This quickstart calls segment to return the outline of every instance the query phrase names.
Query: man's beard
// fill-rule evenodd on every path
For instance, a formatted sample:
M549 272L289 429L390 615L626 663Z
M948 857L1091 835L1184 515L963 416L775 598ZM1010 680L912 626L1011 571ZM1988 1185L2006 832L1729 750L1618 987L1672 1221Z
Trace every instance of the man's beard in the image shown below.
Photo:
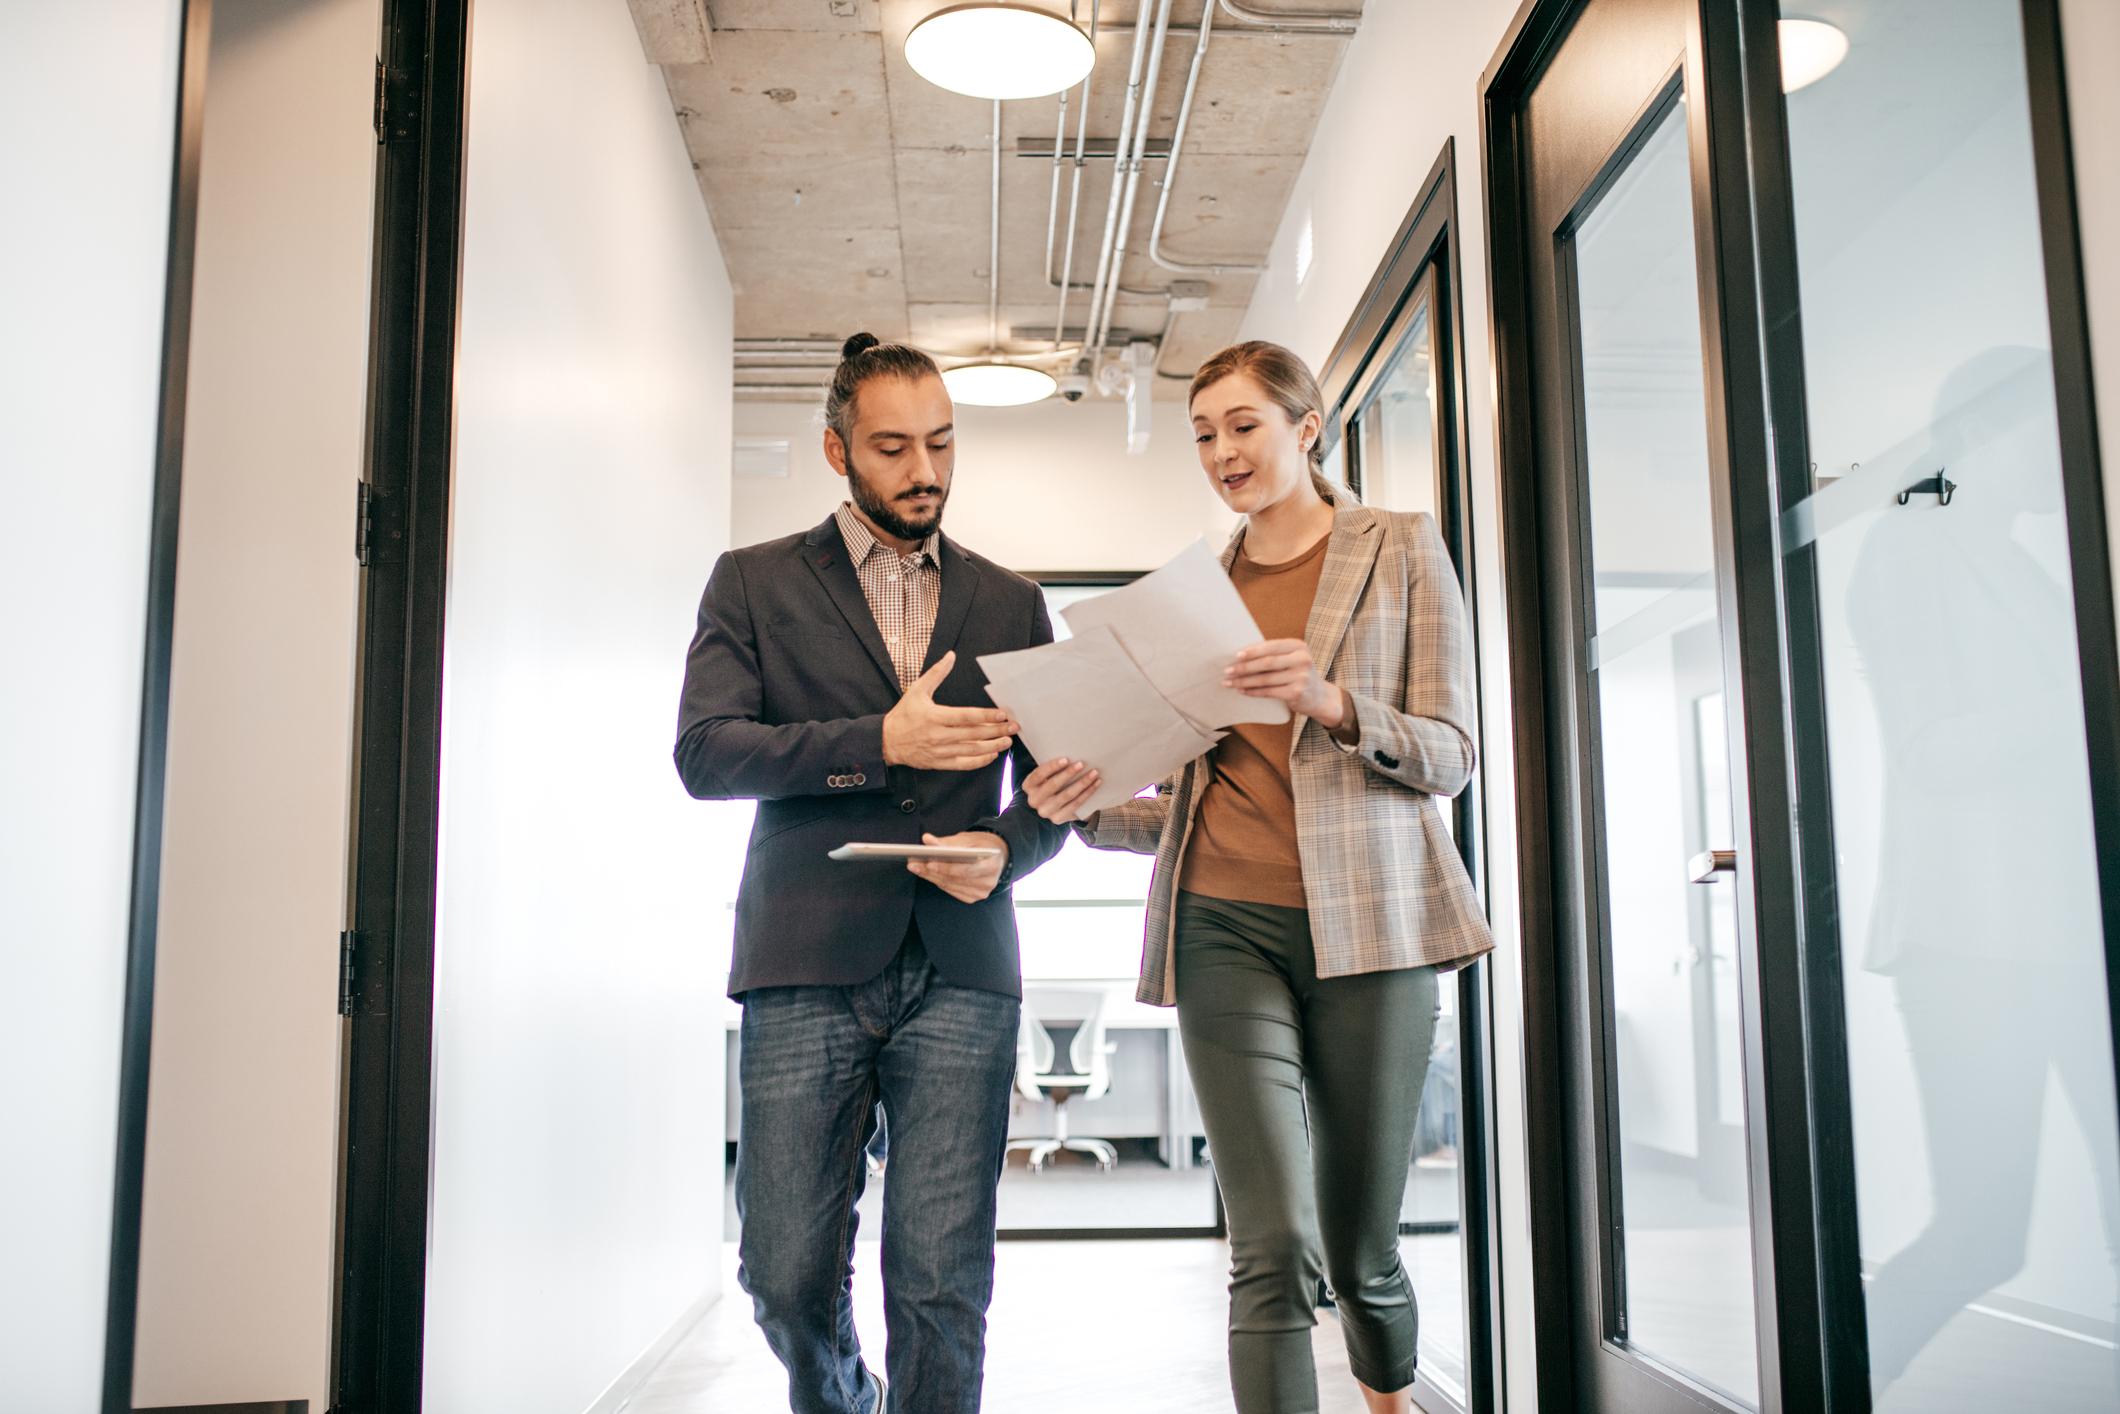
M849 455L847 459L848 478L854 503L875 525L897 539L917 543L939 529L948 494L947 488L938 483L933 489L935 498L931 512L924 522L914 520L894 502L887 500L873 488Z

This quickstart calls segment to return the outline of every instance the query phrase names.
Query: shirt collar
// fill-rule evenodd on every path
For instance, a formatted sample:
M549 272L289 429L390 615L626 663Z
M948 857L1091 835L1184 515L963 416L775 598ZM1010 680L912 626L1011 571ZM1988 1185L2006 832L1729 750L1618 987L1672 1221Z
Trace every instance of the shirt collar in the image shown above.
M843 502L836 513L837 522L853 563L858 567L879 551L899 558L893 550L878 539L855 510L851 502ZM912 554L903 558L915 564L939 564L939 529L930 534Z

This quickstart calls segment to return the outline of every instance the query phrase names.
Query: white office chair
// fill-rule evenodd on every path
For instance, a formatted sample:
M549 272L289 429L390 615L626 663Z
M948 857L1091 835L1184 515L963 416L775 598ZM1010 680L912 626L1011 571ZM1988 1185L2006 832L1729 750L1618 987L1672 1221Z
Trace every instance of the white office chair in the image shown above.
M1116 1046L1106 1039L1105 992L1027 989L1019 1027L1016 1087L1021 1096L1034 1101L1052 1100L1055 1114L1054 1133L1051 1137L1010 1140L1008 1151L1028 1150L1030 1169L1041 1170L1054 1155L1066 1149L1095 1158L1101 1169L1110 1170L1116 1165L1116 1150L1106 1141L1069 1135L1067 1106L1071 1099L1097 1100L1108 1091L1111 1079L1110 1058ZM1068 1053L1069 1070L1056 1072L1057 1046L1045 1023L1049 1020L1078 1022Z

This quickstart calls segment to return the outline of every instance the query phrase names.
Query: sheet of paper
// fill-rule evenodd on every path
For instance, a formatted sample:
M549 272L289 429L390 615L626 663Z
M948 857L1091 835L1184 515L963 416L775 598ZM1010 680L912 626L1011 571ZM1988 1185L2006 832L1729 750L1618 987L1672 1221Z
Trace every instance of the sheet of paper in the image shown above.
M1222 734L1199 731L1157 691L1109 629L1098 629L1031 650L984 656L977 661L989 677L988 695L1017 718L1024 744L1040 762L1062 757L1089 763L1101 773L1103 783L1079 811L1078 818L1125 802L1211 748Z
M1062 611L1072 631L1079 635L1101 628L1110 630L1155 689L1203 732L1240 723L1282 723L1291 717L1285 704L1222 687L1222 675L1240 649L1260 642L1263 636L1232 582L1204 541L1197 541L1164 566L1125 587L1082 602Z

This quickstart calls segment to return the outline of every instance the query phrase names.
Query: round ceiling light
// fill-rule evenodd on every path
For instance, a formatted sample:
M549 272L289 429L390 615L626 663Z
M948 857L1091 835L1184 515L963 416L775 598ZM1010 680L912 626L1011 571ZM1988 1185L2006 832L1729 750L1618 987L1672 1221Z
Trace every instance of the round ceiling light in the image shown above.
M916 73L942 88L981 99L1006 100L1049 96L1080 83L1094 65L1095 48L1083 30L1059 15L1026 6L998 3L971 3L941 9L916 25L905 41L905 57Z
M1017 406L1045 399L1056 391L1056 380L1049 374L1036 368L996 361L989 361L960 366L944 371L943 378L947 389L955 402L981 406Z
M1850 41L1843 31L1829 22L1812 19L1783 19L1778 22L1778 31L1784 93L1793 93L1818 81L1837 68L1849 53Z

